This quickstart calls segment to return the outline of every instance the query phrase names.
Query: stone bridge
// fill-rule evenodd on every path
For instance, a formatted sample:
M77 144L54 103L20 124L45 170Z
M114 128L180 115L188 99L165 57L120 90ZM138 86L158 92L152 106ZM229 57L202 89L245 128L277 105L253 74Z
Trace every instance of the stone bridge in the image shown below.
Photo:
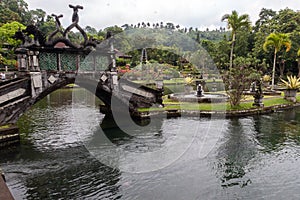
M23 113L34 104L52 92L69 84L74 83L86 89L95 94L105 105L105 106L101 108L101 111L108 115L111 111L111 99L116 98L119 102L119 106L127 108L132 115L137 115L137 108L144 107L149 107L156 103L161 104L161 91L150 88L125 80L119 80L115 78L118 74L110 72L66 72L62 71L58 72L50 71L43 71L39 72L19 72L18 77L1 83L0 86L0 125L9 124L14 124ZM117 82L113 82L114 78Z
M17 56L18 66L18 71L12 79L0 83L0 125L15 123L22 114L35 103L52 92L69 84L74 83L86 89L95 94L105 105L100 110L106 113L111 113L111 103L113 98L118 101L117 105L128 110L134 116L137 112L137 108L144 107L149 107L155 104L162 104L162 89L153 89L118 77L116 66L116 51L113 45L113 38L109 32L106 39L99 46L99 42L87 37L87 35L78 24L78 16L76 7L69 5L74 11L71 25L63 32L59 20L62 15L57 16L53 14L56 20L56 30L47 37L40 32L37 27L30 25L24 30L16 33L15 37L21 40L22 44L15 52ZM68 37L68 33L73 28L77 28L82 35L83 41L79 44L74 44Z

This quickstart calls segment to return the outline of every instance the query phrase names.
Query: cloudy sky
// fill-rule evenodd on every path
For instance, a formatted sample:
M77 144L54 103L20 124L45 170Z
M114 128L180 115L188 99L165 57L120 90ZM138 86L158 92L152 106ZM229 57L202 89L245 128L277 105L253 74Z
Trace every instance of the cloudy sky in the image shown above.
M25 0L29 5L29 9L33 9L40 8L44 10L49 14L63 14L62 24L65 27L69 25L71 21L72 11L68 6L70 4L77 5L81 5L85 8L79 11L80 20L79 24L83 27L88 25L96 28L97 29L103 29L108 26L117 25L121 26L126 23L131 24L136 24L140 22L160 23L161 21L166 22L172 22L172 23L187 27L198 27L199 29L203 29L207 27L211 29L217 27L226 26L226 23L219 21L224 14L229 13L233 10L237 10L239 14L248 13L253 24L257 19L261 8L270 8L276 11L288 7L294 10L300 10L300 5L298 1L294 0L204 0L147 0L63 0Z

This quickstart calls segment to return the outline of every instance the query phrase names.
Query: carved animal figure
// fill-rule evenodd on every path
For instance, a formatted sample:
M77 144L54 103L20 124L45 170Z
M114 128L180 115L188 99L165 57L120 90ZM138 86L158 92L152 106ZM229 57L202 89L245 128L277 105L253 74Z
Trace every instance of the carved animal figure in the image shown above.
M21 31L24 33L28 36L32 34L34 37L34 44L38 46L44 46L46 41L46 37L44 35L36 26L32 25L28 25L25 30Z

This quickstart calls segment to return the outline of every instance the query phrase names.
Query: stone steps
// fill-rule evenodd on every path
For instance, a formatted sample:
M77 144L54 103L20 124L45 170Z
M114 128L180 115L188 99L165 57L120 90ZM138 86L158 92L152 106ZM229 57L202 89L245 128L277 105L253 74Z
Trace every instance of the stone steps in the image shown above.
M19 131L18 127L14 126L11 126L7 128L0 128L0 148L3 147L8 146L14 144L18 144L20 142L20 138Z

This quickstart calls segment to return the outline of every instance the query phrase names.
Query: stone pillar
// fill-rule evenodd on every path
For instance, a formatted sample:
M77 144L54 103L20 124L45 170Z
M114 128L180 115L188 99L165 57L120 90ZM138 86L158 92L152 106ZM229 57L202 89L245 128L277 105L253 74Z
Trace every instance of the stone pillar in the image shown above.
M40 71L39 63L39 59L38 58L39 52L38 51L34 51L33 53L32 60L33 67L35 71Z
M113 92L114 93L118 93L119 91L119 84L117 72L112 72L110 73L111 75L111 88Z
M116 72L117 71L116 66L116 60L114 47L113 40L113 35L112 37L111 33L108 33L106 37L107 41L108 39L109 50L107 55L108 61L108 67L109 71L114 72Z
M40 71L38 58L39 52L37 51L29 51L28 54L28 58L29 70L32 71Z
M27 54L28 50L24 48L18 48L16 51L17 59L18 71L29 71L28 62L28 56Z
M263 96L261 95L262 96L258 96L254 95L254 101L253 106L262 107L264 107L263 100Z
M41 72L30 72L31 84L31 96L34 97L38 96L43 90L43 87L42 76Z
M80 55L77 55L76 58L76 71L80 71Z
M217 92L217 84L214 79L212 85L212 90L213 92Z
M256 85L257 89L256 87L255 94L252 96L254 97L254 101L253 106L262 107L264 106L263 101L263 94L262 90L261 83L259 80Z
M197 97L202 97L203 96L202 92L203 93L202 85L200 84L198 84L197 87Z
M59 53L57 53L57 69L58 71L62 71L61 64L61 54Z
M142 49L141 58L141 62L142 64L146 64L148 60L146 48L144 48Z

